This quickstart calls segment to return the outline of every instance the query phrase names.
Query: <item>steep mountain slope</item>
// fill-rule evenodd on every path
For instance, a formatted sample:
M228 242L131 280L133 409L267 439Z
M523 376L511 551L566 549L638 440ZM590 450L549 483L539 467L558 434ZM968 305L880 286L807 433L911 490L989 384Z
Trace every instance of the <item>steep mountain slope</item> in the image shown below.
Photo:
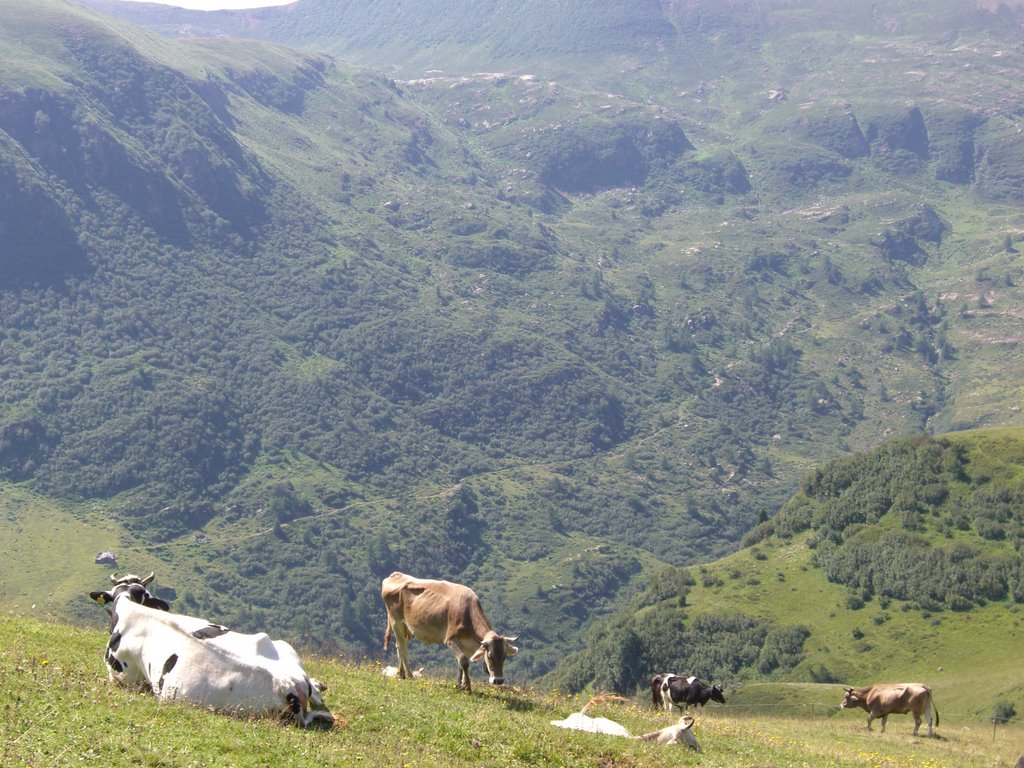
M575 73L519 47L532 66L517 73L392 80L315 53L227 39L172 41L83 8L49 0L0 7L1 53L16 66L0 75L0 264L0 464L4 480L21 486L2 500L12 530L69 515L108 534L130 570L154 569L181 606L244 628L268 627L323 649L376 650L384 624L378 580L395 568L473 583L496 624L530 641L515 667L522 677L540 675L583 639L582 629L638 592L657 567L711 559L732 551L752 525L780 509L812 466L896 434L1019 422L1021 273L1017 250L1024 229L1016 89L1022 64L1008 25L982 13L947 37L950 16L907 3L891 25L865 13L842 30L820 26L830 6L810 5L687 4L624 18L602 15ZM64 583L58 590L27 584L24 596L59 613L88 610ZM592 55L613 27L623 43L610 57ZM281 12L300 29L306 0ZM555 31L579 20L560 5ZM325 9L315 20L323 32L339 21Z
M379 76L339 68L327 59L229 43L174 45L58 3L4 5L3 26L10 49L32 45L25 69L3 87L6 194L3 220L14 234L3 254L3 417L0 451L5 477L61 499L93 526L112 519L123 560L154 566L177 592L239 625L289 625L297 602L326 619L301 631L323 647L377 645L380 622L374 583L394 566L442 575L500 572L506 565L487 556L496 547L513 562L601 541L554 517L551 501L527 513L550 462L599 455L638 428L648 394L613 362L626 337L607 347L576 345L532 317L533 297L569 278L575 269L556 237L529 209L502 200L495 178L460 142ZM592 569L604 575L602 602L635 577L650 556L628 544L592 555ZM18 494L5 502L14 531L49 509ZM478 499L493 487L512 497L513 515L490 520ZM587 619L594 604L558 608L570 628ZM517 530L536 516L552 533L544 542ZM78 590L40 594L56 610ZM587 317L603 302L591 297L581 309ZM478 490L457 483L468 475L480 477ZM28 209L48 217L28 225ZM565 564L543 579L564 579ZM492 600L496 617L509 610Z

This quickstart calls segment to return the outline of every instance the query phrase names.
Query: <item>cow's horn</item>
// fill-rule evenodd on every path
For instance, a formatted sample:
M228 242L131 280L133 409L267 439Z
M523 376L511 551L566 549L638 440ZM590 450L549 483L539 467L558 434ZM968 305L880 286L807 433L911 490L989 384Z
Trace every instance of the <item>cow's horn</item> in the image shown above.
M151 571L150 574L143 578L141 582L142 585L145 586L152 582L155 577L155 572Z
M111 574L110 579L111 583L117 584L117 576L116 572L115 572Z

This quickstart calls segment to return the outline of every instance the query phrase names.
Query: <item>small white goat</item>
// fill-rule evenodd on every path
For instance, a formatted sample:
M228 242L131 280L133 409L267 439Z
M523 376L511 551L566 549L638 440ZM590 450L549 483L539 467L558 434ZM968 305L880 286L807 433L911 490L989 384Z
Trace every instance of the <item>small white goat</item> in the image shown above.
M691 729L695 719L689 715L683 715L676 725L665 728L637 737L645 741L652 741L657 743L670 745L677 744L688 746L698 752L702 751Z
M387 666L382 669L382 675L388 678L394 678L398 677L399 669L395 666ZM422 666L412 671L412 676L415 680L423 677L423 668Z
M701 753L701 749L691 729L695 719L689 715L682 716L677 724L639 736L631 736L625 726L603 717L591 717L585 713L598 704L611 700L626 701L623 697L608 695L592 698L580 712L571 714L565 720L554 720L550 723L557 727L629 738L669 745L682 744Z

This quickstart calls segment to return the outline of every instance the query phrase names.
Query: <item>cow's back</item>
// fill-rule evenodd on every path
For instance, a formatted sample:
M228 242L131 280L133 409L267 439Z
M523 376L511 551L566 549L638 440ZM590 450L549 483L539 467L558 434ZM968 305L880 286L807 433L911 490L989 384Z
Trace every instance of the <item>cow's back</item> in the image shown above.
M913 711L922 712L930 701L930 690L925 685L913 683L911 684L883 684L872 686L867 693L866 698L870 710L880 713L905 714Z
M476 593L466 586L442 580L420 579L395 571L382 581L381 595L393 622L404 623L418 640L427 643L442 643L455 636L471 636L482 637L491 627L484 616Z

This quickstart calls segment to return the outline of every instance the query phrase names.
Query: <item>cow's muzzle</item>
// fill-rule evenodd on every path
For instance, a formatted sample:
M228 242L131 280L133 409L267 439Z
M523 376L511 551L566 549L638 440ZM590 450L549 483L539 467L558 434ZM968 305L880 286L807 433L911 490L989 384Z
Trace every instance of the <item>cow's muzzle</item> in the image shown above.
M490 676L489 678L489 682L494 685L504 685L504 677L500 677Z

